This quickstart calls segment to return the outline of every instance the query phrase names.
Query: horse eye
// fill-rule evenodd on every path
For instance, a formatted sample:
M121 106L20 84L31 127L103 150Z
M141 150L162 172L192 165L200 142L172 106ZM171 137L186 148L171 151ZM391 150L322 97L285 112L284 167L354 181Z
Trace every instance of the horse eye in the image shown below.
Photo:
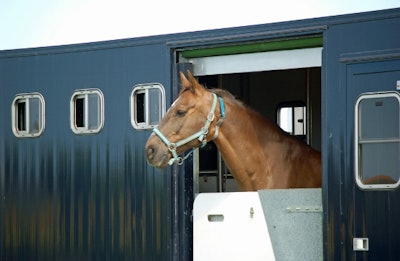
M176 114L178 117L182 117L185 116L186 112L187 111L182 110L178 110L177 109Z

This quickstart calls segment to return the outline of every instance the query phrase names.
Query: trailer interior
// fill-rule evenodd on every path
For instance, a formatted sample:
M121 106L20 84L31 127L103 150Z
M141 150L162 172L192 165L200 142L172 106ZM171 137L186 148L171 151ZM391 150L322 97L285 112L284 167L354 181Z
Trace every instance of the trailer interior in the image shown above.
M307 67L300 68L240 73L223 74L202 76L198 77L200 82L209 88L222 88L229 91L246 104L261 113L267 118L278 124L285 131L297 137L316 149L320 151L321 145L321 67ZM206 147L202 149L195 155L194 164L194 187L195 193L210 192L233 192L238 191L236 182L225 165L214 143L209 143Z

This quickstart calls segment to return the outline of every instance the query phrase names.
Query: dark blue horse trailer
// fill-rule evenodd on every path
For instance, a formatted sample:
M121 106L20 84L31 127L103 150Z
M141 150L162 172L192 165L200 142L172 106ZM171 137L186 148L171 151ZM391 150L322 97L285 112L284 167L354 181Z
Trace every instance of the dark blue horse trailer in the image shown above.
M143 152L146 140L179 92L178 72L189 69L205 86L225 88L289 132L322 152L323 172L321 207L313 209L321 218L321 260L400 260L400 137L400 8L373 12L234 28L63 46L0 51L0 260L193 260L193 202L199 193L237 191L235 183L213 143L195 152L181 165L174 165L161 171L148 165ZM288 207L286 212L308 212L308 207ZM250 211L250 216L258 214Z

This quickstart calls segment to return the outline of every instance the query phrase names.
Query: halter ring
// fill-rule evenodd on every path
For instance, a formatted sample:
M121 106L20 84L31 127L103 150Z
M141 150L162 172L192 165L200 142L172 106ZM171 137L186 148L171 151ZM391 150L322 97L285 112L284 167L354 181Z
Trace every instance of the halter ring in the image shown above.
M176 143L170 143L168 147L168 148L172 153L172 151L176 151L177 148Z
M184 159L182 157L178 157L176 160L176 162L178 165L182 165L184 163Z

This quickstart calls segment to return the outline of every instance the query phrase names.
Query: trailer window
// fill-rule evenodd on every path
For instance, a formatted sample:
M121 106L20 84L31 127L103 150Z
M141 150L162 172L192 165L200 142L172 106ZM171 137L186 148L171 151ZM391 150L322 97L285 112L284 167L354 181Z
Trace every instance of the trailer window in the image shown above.
M398 93L394 92L388 92L384 93L369 93L361 95L356 102L355 111L355 169L356 181L359 187L363 189L386 189L398 187L400 183L400 131L399 127L400 111L400 97Z
M44 99L42 95L38 93L25 93L16 95L12 103L12 128L13 132L16 137L35 137L39 136L43 133L45 126L45 104Z
M306 107L304 103L300 102L291 102L289 103L283 103L278 106L277 115L277 121L279 126L286 132L292 135L299 136L307 136L306 129Z
M142 130L147 129L151 129L157 126L157 125L165 114L165 94L163 86L157 83L155 84L142 84L134 86L130 98L130 107L131 123L134 128Z
M88 89L84 90L79 90L75 91L71 97L70 104L70 125L73 132L77 134L92 134L100 132L104 125L104 97L102 93L99 89Z

